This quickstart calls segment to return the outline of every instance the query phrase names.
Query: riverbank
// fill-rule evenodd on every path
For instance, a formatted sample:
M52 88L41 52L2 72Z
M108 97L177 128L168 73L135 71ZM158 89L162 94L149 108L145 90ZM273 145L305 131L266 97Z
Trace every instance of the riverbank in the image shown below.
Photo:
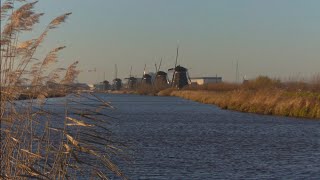
M152 93L148 94L143 94L133 91L123 91L111 92L117 94L135 94L157 96L173 96L182 98L202 103L215 105L223 109L233 110L243 112L270 115L284 116L305 118L320 119L320 93L304 92L292 92L279 89L253 90L243 90L221 91L197 90L178 90L169 88L161 91L155 94Z
M261 114L270 115L275 115L306 118L320 119L320 93L290 92L282 90L267 90L260 90L256 91L250 90L237 90L225 92L205 91L184 90L167 92L167 94L159 93L159 94L179 97L190 100L202 103L216 105L223 109L226 109L244 112Z
M174 96L207 104L211 104L219 106L220 108L244 112L269 115L285 116L305 118L320 119L320 81L312 83L298 82L281 82L280 80L272 79L262 76L261 76L253 80L248 81L242 84L224 83L212 84L200 86L190 86L180 90L173 88L156 89L151 86L142 88L132 91L118 91L115 93L126 94L133 94L157 96Z
M50 91L47 93L43 94L43 98L51 98L64 97L69 93L63 92L54 91ZM22 100L35 99L39 98L39 95L37 95L29 92L27 93L20 94L18 98L16 99L18 100Z

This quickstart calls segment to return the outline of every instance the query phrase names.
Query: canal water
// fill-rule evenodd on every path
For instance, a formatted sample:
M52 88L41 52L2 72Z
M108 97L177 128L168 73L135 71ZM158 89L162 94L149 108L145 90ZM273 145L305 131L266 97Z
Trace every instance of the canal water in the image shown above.
M274 179L320 179L320 121L250 114L222 110L215 106L202 104L174 97L158 97L131 95L98 95L114 104L117 109L109 113L118 119L113 122L111 129L116 136L129 146L128 151L131 157L129 163L120 165L130 179Z
M312 120L250 114L223 110L211 105L206 105L175 97L158 97L131 95L97 94L101 98L111 102L117 109L106 112L115 118L109 126L116 138L127 146L125 150L129 158L129 162L121 161L117 162L121 168L130 179L320 179L320 121Z

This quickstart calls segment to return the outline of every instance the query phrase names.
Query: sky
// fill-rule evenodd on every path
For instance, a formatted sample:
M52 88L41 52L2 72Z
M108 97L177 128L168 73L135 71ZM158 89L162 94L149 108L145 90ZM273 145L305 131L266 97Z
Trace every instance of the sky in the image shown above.
M189 69L190 76L220 76L226 81L235 81L236 64L238 60L240 77L254 78L259 75L266 75L277 78L310 77L320 72L320 17L320 0L180 0L46 0L41 0L37 6L37 10L46 14L41 20L41 24L45 25L54 17L67 12L73 13L65 24L51 32L44 45L43 53L50 48L62 45L68 46L60 55L60 65L69 64L76 60L80 61L79 67L81 71L79 82L95 83L103 80L105 75L107 80L113 80L116 63L118 67L118 77L123 78L129 76L131 65L133 68L132 74L138 77L142 76L144 66L146 63L148 72L155 71L155 62L159 64L160 58L163 58L162 71L174 66L176 47L179 41L180 49L179 64ZM31 34L35 35L40 33L43 28L40 24ZM97 72L87 72L95 68Z

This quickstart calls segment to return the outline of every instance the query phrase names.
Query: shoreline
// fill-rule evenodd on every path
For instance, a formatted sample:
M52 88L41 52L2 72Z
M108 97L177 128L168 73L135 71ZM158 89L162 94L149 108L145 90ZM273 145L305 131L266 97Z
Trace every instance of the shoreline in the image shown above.
M320 93L296 92L291 92L279 89L246 90L219 91L197 90L180 90L169 88L154 94L153 93L147 94L142 94L136 91L130 91L122 90L109 93L116 94L134 94L152 96L170 96L177 97L205 104L215 105L222 109L235 111L247 113L251 113L265 115L279 116L314 119L315 120L320 119Z
M296 96L288 94L288 92L282 91L265 91L261 92L241 91L219 92L207 91L199 91L184 90L180 91L173 91L168 95L182 98L206 104L216 105L222 109L230 110L247 113L251 113L264 115L281 116L300 118L306 118L315 120L320 119L320 100L315 97L304 97L297 95Z
M29 93L23 93L25 94L20 94L18 98L16 99L19 100L25 100L34 99L38 99L38 97ZM46 99L55 98L64 97L68 95L68 93L57 93L49 92L48 95L45 96Z

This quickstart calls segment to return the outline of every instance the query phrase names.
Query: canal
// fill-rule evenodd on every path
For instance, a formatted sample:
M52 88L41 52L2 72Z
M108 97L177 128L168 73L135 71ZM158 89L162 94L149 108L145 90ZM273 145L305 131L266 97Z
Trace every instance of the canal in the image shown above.
M223 110L211 105L206 105L174 97L160 97L129 95L98 95L111 102L117 109L109 113L118 119L113 122L111 128L115 136L128 145L128 149L131 159L128 163L120 165L130 179L268 179L272 178L291 179L320 179L320 122L311 120L249 114Z
M126 145L125 152L127 159L116 162L130 179L320 179L320 121L312 120L260 115L223 110L215 106L202 104L174 97L161 97L130 95L96 94L101 98L112 103L117 109L104 112L115 118L110 123L109 128L117 141ZM49 106L60 114L65 111L58 106ZM50 104L61 103L63 99L49 99Z

